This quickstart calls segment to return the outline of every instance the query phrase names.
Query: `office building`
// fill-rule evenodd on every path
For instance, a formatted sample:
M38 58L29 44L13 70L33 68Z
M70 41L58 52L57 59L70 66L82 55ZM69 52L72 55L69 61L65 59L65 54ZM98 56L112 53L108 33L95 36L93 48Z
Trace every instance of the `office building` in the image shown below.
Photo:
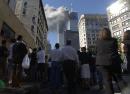
M80 43L80 47L86 47L86 48L94 51L95 49L96 41L98 38L98 34L101 28L104 27L108 27L107 15L103 14L85 14L81 15L81 16L79 20L78 26L79 30L79 37Z
M126 30L130 30L130 0L118 0L114 2L114 3L109 6L108 5L107 12L109 24L110 30L111 28L112 36L113 36L117 38L122 38L123 34Z
M17 37L18 35L22 35L24 39L24 40L28 47L35 47L35 44L33 39L24 27L22 23L21 25L21 23L18 18L17 18L12 10L13 5L11 8L9 5L11 3L7 3L7 2L6 0L4 1L5 0L0 0L0 14L3 14L1 15L0 16L0 40L7 40L8 45L10 40L11 39Z
M43 6L42 0L17 0L16 5L15 13L16 15L24 26L28 32L33 38L36 41L34 41L37 46L37 47L41 47L46 48L47 42L47 34L48 28L46 19Z

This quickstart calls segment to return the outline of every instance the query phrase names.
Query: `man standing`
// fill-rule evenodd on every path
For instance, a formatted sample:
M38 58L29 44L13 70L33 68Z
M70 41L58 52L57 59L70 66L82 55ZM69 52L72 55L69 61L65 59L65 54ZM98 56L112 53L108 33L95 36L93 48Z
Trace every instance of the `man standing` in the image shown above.
M66 77L67 82L68 86L68 94L75 94L76 93L75 90L76 80L77 76L76 78L77 71L75 70L77 70L76 66L77 68L76 64L77 66L79 62L77 53L75 49L71 46L71 41L69 40L67 40L66 45L62 50L63 58L64 62L63 63L63 70Z
M17 42L14 44L13 49L13 60L14 66L13 75L13 79L12 83L13 87L20 87L20 85L22 74L22 63L23 59L27 53L28 51L26 46L24 42L23 43L23 38L20 34L17 39Z
M6 70L7 60L8 54L8 50L6 46L6 40L2 40L2 45L0 47L0 66L1 76L4 81L6 79L5 75L6 77Z
M42 81L45 80L46 73L46 69L45 58L45 52L40 46L38 50L39 50L37 53L38 67L38 80Z
M11 43L9 47L9 51L8 62L8 83L9 85L12 84L12 80L13 70L13 47L16 41L15 39L11 39L10 43Z
M62 55L60 48L59 50L60 46L59 43L56 43L55 45L55 49L52 50L50 55L51 61L51 67L50 76L50 80L53 91L54 94L57 94L59 88L61 87L62 83L62 78L61 73L62 75L61 71L61 67Z

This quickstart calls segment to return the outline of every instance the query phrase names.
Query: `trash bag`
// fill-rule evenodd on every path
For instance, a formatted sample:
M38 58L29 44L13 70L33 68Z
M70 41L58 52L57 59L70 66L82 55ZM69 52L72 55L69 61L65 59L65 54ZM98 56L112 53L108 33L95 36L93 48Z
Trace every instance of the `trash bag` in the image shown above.
M26 54L24 58L22 63L22 67L25 69L29 69L30 65L30 60L28 54Z

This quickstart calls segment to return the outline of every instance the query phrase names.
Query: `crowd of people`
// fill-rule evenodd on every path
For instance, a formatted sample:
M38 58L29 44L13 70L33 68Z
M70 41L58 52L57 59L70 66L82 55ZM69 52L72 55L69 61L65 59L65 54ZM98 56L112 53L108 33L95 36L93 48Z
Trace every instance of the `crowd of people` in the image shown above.
M5 81L10 85L13 87L20 87L22 82L23 82L24 76L29 81L35 82L37 81L44 82L42 81L47 81L48 82L51 89L54 94L58 94L59 89L63 87L67 87L67 90L68 94L76 94L76 87L80 87L79 86L83 89L87 89L88 90L94 85L98 85L100 90L106 89L105 90L105 94L114 94L113 84L112 81L114 80L121 91L120 85L119 87L119 82L121 82L125 85L127 85L122 76L123 71L122 72L122 67L124 59L121 58L122 54L125 56L127 63L127 68L123 70L126 70L129 75L130 71L130 32L129 30L125 32L122 40L121 44L123 44L122 49L123 50L119 51L119 44L116 38L111 37L111 31L107 28L103 28L99 33L99 37L96 44L96 49L95 53L94 53L85 47L82 47L81 50L77 51L73 48L71 44L71 40L66 40L66 45L62 48L61 49L59 43L55 43L55 49L51 50L49 54L50 55L46 55L44 49L40 47L39 48L35 48L31 51L29 51L27 45L23 42L23 38L20 34L17 39L18 40L12 39L9 48L7 48L5 39L2 42L0 48L0 79L4 80ZM30 59L30 65L28 69L23 69L22 64L24 57L27 55L27 53Z

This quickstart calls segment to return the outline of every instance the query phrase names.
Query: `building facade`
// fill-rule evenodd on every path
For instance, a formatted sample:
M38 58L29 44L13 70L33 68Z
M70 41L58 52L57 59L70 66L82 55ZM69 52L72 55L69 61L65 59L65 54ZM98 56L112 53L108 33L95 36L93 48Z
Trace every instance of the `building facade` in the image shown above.
M11 39L17 37L17 35L22 35L24 39L24 40L27 44L29 47L35 47L35 44L33 39L24 27L19 20L15 15L13 11L10 10L13 8L9 7L10 2L9 4L6 0L0 0L0 15L1 13L0 18L0 40L7 40L8 44L10 40Z
M43 0L17 0L16 5L15 13L16 15L24 26L28 32L33 38L36 41L34 41L37 46L37 47L41 47L46 48L47 42L47 34L48 28L46 19L43 6L42 1Z
M69 12L69 19L67 25L67 30L76 31L78 31L78 13L76 12Z
M108 27L107 15L103 14L84 14L82 15L81 16L78 24L79 32L79 37L80 43L80 47L86 47L86 48L91 50L95 50L96 41L98 38L98 34L101 28L104 27Z
M118 38L122 38L123 34L123 32L127 31L125 30L130 30L130 0L118 0L116 1L107 8L107 12L109 24L110 30L111 28L112 36Z
M77 50L79 50L80 46L79 48L79 32L75 32L68 30L66 30L64 34L64 42L66 43L67 40L71 40L72 44L73 47Z

